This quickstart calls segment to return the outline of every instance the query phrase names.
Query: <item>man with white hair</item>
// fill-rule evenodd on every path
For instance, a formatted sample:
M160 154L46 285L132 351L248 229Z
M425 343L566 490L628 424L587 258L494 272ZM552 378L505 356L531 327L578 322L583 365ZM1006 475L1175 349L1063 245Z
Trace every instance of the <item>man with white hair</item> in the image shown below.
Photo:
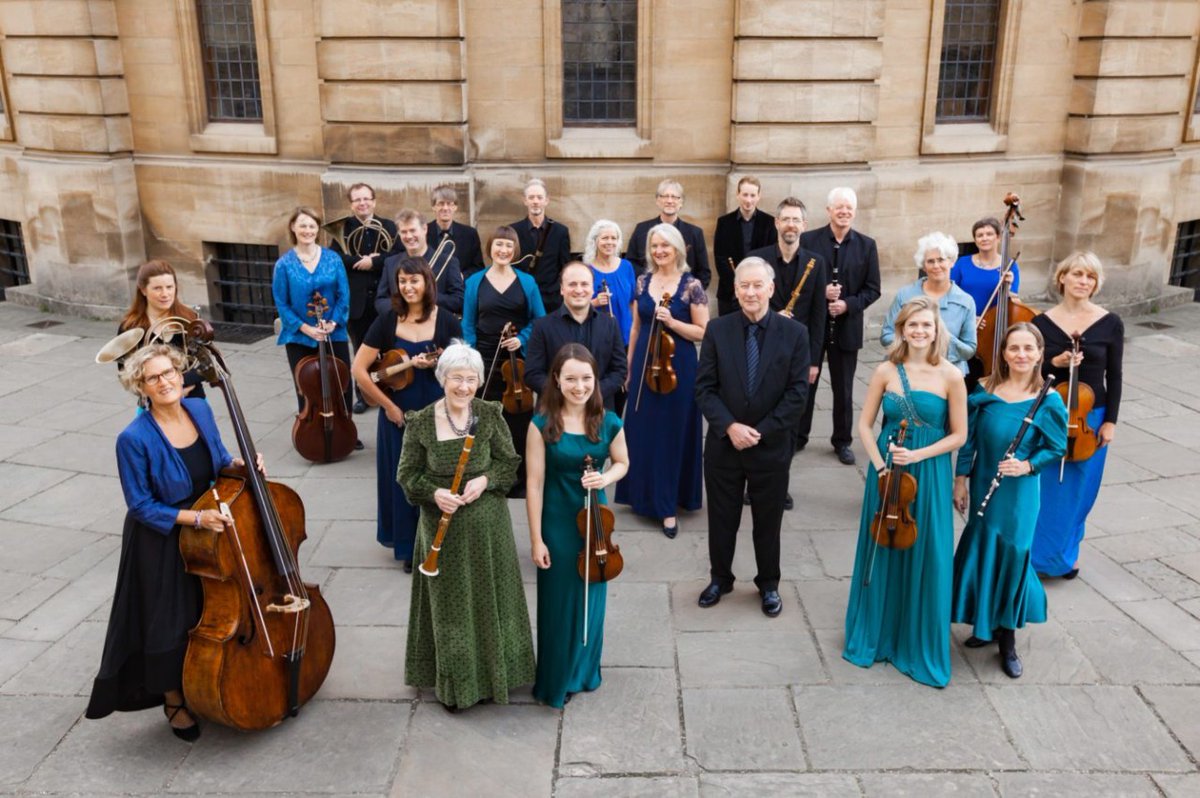
M656 203L660 211L659 216L638 223L631 235L625 257L634 265L639 274L646 270L646 252L648 233L657 224L664 223L673 225L682 235L685 243L687 264L693 276L707 289L711 278L711 273L703 231L697 226L682 220L679 215L684 202L684 193L680 182L665 178L658 186L656 193Z
M549 199L546 184L538 178L533 178L526 182L523 192L523 201L527 210L526 217L510 225L517 234L521 253L530 256L530 260L513 265L532 274L536 280L547 314L562 305L559 290L560 274L566 263L570 261L570 236L568 227L549 218L546 214Z
M850 187L837 187L829 192L826 209L830 224L801 234L801 246L821 255L829 265L828 282L823 288L827 307L827 320L819 346L830 367L830 380L833 396L833 429L831 443L841 463L852 466L856 460L851 447L853 439L853 387L858 354L863 345L864 311L881 296L881 280L876 241L850 228L856 215L857 199L855 192ZM815 402L815 390L810 396L800 427L797 445L801 449L808 441ZM819 375L822 359L819 355L815 363Z

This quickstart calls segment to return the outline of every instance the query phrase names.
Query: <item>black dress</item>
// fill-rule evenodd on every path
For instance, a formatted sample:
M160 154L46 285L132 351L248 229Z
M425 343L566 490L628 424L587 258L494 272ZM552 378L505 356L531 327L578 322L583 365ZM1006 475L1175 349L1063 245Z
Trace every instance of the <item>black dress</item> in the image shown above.
M476 321L477 348L483 359L485 372L490 370L494 361L495 367L486 390L480 396L487 400L501 402L505 387L502 371L503 364L509 362L507 352L499 347L501 330L510 322L519 331L529 323L531 313L525 293L519 279L514 279L504 292L499 292L485 276L479 288ZM525 496L526 475L523 456L528 428L533 415L532 411L512 415L505 410L503 416L512 436L514 447L521 459L516 483L509 493L509 498L520 498Z
M99 674L95 680L85 716L92 719L105 717L114 711L131 711L162 705L164 692L180 689L189 630L199 621L202 607L202 593L198 578L186 573L179 549L179 526L165 536L139 522L129 512L123 529L122 546L116 587ZM214 478L212 458L202 435L192 445L176 449L191 476L193 493L179 508L190 507L210 486Z

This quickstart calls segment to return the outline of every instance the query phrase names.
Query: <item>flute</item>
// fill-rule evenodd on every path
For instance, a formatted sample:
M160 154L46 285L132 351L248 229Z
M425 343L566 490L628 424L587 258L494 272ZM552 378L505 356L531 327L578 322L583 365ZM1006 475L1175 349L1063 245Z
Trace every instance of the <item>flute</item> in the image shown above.
M1021 425L1001 460L1002 461L1013 457L1038 410L1056 379L1051 375L1045 378L1042 387L1024 419ZM1003 477L998 468L991 482L988 490L977 512L977 517L983 517L986 508Z

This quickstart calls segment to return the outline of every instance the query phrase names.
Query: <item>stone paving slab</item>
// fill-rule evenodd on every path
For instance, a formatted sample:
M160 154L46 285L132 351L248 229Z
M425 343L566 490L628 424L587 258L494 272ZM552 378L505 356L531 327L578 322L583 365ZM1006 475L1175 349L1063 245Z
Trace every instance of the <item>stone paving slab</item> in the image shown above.
M1164 598L1168 599L1183 608L1186 600L1200 598L1200 584L1172 566L1169 562L1174 558L1169 556L1158 560L1151 560L1129 563L1125 566L1128 571Z
M1193 798L1200 793L1200 774L1177 775L1167 774L1154 774L1154 781L1168 798Z
M807 632L764 631L694 632L681 633L677 638L680 676L684 687L782 686L797 684L825 683L827 679L812 639Z
M945 774L868 773L861 777L864 795L868 798L996 798L997 794L990 777L983 774L956 773ZM1005 795L1029 795L1029 792L1012 792Z
M0 685L0 693L18 695L25 694L38 695L89 696L98 664L96 652L103 650L107 624L98 622L82 622L27 664L20 672Z
M1000 773L996 775L1002 796L1061 796L1065 798L1157 798L1160 794L1149 776L1141 775L1073 773Z
M1125 485L1108 486L1100 493L1088 523L1111 533L1125 533L1152 530L1183 525L1193 520L1190 516L1166 503L1155 498L1142 491L1139 486Z
M700 798L760 798L764 796L788 796L792 798L857 798L862 795L853 776L836 774L801 774L749 773L745 774L705 774L700 777Z
M95 608L111 598L115 581L113 576L119 556L119 552L114 552L81 577L69 583L50 598L22 618L6 635L15 639L38 640L57 640L65 635L78 624L86 620Z
M5 509L21 502L71 477L72 472L54 468L45 468L16 464L16 458L25 454L12 455L13 462L0 463L0 509ZM35 451L41 447L35 447Z
M805 770L806 765L793 708L786 687L766 689L743 688L739 689L684 689L683 694L684 719L688 734L687 752L705 772L728 770Z
M85 528L89 522L110 512L120 511L120 518L124 517L124 502L118 478L79 473L38 494L16 504L0 513L0 521L10 520L57 527L80 529Z
M1116 534L1091 541L1090 545L1116 562L1122 564L1200 551L1200 539L1190 534L1183 528L1173 528L1165 527L1124 534Z
M698 785L696 779L689 777L619 777L600 779L560 778L556 783L555 795L559 798L699 798Z
M1017 650L1025 666L1021 684L1094 684L1100 680L1099 673L1061 625L1051 619L1043 624L1030 624L1017 633ZM1011 684L1011 679L1001 670L998 645L972 649L963 647L960 651L982 682L990 684Z
M1160 598L1146 601L1126 602L1117 605L1145 628L1169 646L1179 651L1200 650L1200 622L1168 599Z
M623 583L619 578L608 583L604 637L603 660L606 666L675 667L675 650L667 585L640 583Z
M387 701L416 699L419 695L419 689L404 684L404 670L407 626L348 626L338 620L336 628L336 651L329 673L320 693L321 699L345 699Z
M1193 759L1200 759L1200 687L1147 686L1140 688L1141 693L1150 703L1154 710L1168 727L1173 735L1190 753Z
M0 548L4 553L3 560L5 571L16 571L32 575L44 575L49 571L101 539L99 534L71 529L9 521L2 521L0 525Z
M338 626L407 626L408 622L411 594L411 581L415 574L407 575L398 569L366 568L342 568L335 571L328 585L323 587L323 593Z
M1070 622L1063 625L1089 661L1106 681L1113 684L1200 684L1200 670L1133 621L1119 622Z
M42 696L0 696L0 714L5 720L0 726L0 785L15 785L26 781L54 749L62 738L79 720L85 705L84 699Z

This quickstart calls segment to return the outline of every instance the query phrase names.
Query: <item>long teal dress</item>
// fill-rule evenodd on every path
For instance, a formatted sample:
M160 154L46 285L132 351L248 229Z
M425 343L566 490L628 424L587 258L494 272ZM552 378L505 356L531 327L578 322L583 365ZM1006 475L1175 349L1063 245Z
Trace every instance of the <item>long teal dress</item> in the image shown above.
M1016 460L1029 460L1035 473L1025 476L1004 478L991 498L982 518L977 514L1003 456L1035 400L1010 403L979 388L969 399L969 427L967 443L959 450L956 473L970 476L970 503L968 521L955 554L952 622L973 624L973 635L990 642L996 629L1019 629L1026 624L1046 621L1046 595L1031 562L1031 549L1040 507L1040 472L1044 469L1054 470L1066 447L1066 411L1060 395L1052 391L1047 395L1015 453ZM1057 478L1056 472L1045 477Z
M854 570L846 616L844 659L861 667L869 667L875 662L886 661L918 682L942 688L950 681L950 612L953 542L952 497L952 465L949 452L908 467L919 486L912 508L918 529L915 545L903 551L877 546L869 532L879 504L878 475L873 465L868 469ZM900 420L909 417L905 448L916 449L933 444L947 435L948 400L927 391L910 391L912 409L923 424L916 424L903 396L889 391L882 399L884 421L877 443L881 453L886 453L888 443L897 433ZM869 573L870 585L863 583Z
M609 454L610 444L622 428L622 422L612 411L605 413L597 443L583 435L564 432L557 443L546 442L545 479L542 516L542 538L550 553L551 567L537 573L537 672L532 694L537 700L561 709L568 694L595 690L601 683L600 671L606 601L606 582L594 583L588 587L587 646L583 645L584 587L577 568L578 557L583 548L583 541L576 524L577 513L585 506L585 492L580 483L585 457L590 455L596 468L601 469ZM544 430L547 418L539 413L532 421L540 430ZM606 503L604 492L598 491L599 502Z

